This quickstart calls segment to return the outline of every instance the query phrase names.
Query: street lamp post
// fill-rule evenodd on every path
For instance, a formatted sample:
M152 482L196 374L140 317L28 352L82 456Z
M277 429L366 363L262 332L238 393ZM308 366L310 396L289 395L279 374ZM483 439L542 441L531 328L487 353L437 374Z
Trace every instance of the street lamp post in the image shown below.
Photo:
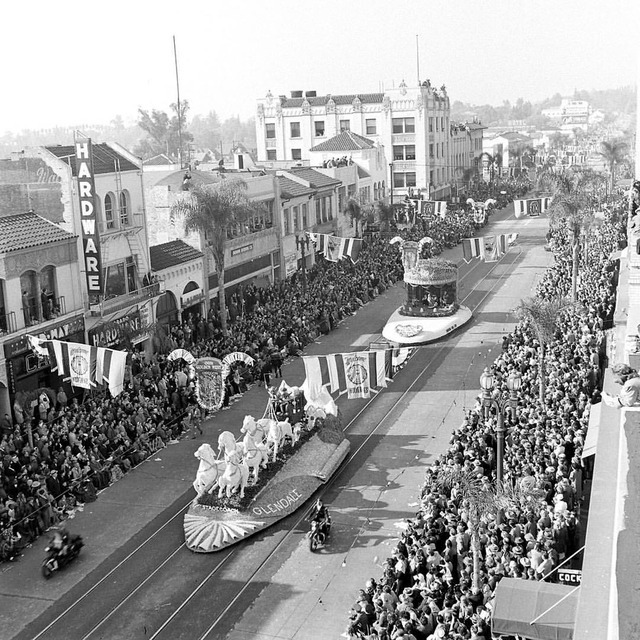
M296 236L296 245L297 249L301 251L302 267L302 274L303 290L305 294L307 290L306 271L306 255L305 251L309 246L310 240L309 236L305 233L301 234L303 235Z
M506 412L514 416L518 402L518 392L522 384L522 379L520 374L515 370L510 373L507 379L507 386L510 394L506 398L501 394L491 395L494 388L494 377L488 368L486 368L480 378L480 385L482 389L482 405L487 415L491 410L495 410L497 419L496 435L497 445L497 459L496 470L497 486L500 487L503 481L503 470L504 450L505 428L504 424Z

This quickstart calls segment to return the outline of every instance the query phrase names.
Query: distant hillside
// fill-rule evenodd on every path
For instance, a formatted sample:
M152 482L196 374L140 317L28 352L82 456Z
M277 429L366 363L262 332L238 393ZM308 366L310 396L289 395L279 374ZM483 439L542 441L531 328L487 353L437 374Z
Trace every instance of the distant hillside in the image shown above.
M451 119L455 121L465 121L476 117L486 126L516 120L523 120L530 124L542 124L544 119L541 115L542 110L548 108L559 105L563 96L559 92L550 97L537 103L532 103L519 97L515 103L505 100L500 106L488 105L475 105L458 101L454 101L451 108ZM615 89L599 90L576 90L571 98L588 101L594 109L601 109L611 116L622 114L635 117L636 109L636 86L628 86Z

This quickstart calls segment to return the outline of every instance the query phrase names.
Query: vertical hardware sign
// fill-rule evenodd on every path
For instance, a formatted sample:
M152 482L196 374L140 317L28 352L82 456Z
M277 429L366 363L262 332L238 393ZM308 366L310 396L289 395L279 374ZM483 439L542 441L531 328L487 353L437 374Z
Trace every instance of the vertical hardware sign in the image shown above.
M91 302L95 303L103 292L103 280L100 250L100 246L95 203L95 187L93 169L92 146L90 138L75 143L77 179L80 208L80 214L85 272L88 295Z

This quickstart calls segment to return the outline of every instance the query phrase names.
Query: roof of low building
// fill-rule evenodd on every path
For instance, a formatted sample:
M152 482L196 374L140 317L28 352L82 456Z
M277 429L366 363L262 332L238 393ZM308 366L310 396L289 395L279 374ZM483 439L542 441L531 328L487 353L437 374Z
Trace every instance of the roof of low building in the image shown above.
M7 216L0 217L0 253L7 253L67 240L77 237L57 225L32 212Z
M283 199L291 199L300 196L312 195L317 191L313 188L307 187L299 183L284 176L278 176L278 182L280 186L280 194Z
M311 106L325 106L331 98L336 105L351 105L356 97L364 104L369 103L383 103L384 93L371 93L369 94L356 94L334 95L329 94L321 96L294 98L289 98L285 96L280 96L280 102L282 107L287 108L300 108L306 99Z
M372 140L350 131L344 131L339 134L313 147L310 151L329 151L333 152L350 151L355 151L372 148L376 145Z
M311 186L315 189L319 189L339 184L341 184L340 180L331 177L307 167L295 167L287 170L288 172L297 176L310 183Z
M112 148L106 143L92 143L93 169L94 174L101 174L116 173L116 168L121 172L139 170L138 166ZM74 145L55 145L51 146L46 146L45 149L71 166L73 176L77 176L75 149Z
M153 271L158 271L180 265L202 257L202 253L186 243L181 239L176 240L153 246L149 248L150 253L151 267Z
M152 165L156 166L171 165L175 163L165 154L158 154L148 159L143 161L144 166Z
M358 176L358 178L362 179L364 178L371 177L371 174L368 172L362 167L361 166L356 164Z

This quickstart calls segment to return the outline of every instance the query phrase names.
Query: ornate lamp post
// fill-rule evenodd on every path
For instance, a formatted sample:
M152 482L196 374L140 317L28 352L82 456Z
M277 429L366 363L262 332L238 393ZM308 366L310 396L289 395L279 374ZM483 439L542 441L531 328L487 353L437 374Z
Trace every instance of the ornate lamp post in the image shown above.
M497 444L497 462L496 471L497 485L501 486L503 479L503 470L504 448L505 428L504 423L507 412L514 417L518 402L518 392L522 384L522 379L520 373L514 370L510 373L507 379L507 385L509 390L509 394L506 398L500 393L496 394L492 394L494 387L494 377L488 368L486 368L480 378L480 385L482 389L482 405L485 410L485 415L495 409L497 420L496 434Z
M302 274L303 290L305 294L307 290L306 269L306 255L305 251L309 248L310 240L309 236L305 232L301 235L296 236L296 245L297 249L301 251L302 267Z

